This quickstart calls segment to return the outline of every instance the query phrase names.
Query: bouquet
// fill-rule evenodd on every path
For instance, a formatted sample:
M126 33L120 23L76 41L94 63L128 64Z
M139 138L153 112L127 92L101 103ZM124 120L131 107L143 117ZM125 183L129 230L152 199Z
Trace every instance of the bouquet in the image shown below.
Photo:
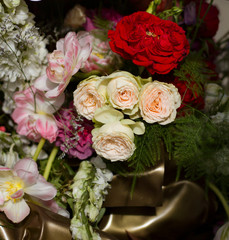
M172 171L176 175L170 182L176 183L184 179L195 183L198 189L208 189L216 195L223 207L219 212L219 218L223 223L219 224L216 220L211 224L212 230L209 235L215 239L228 239L228 223L222 210L229 217L228 195L229 179L228 116L229 107L227 83L228 65L228 33L216 42L214 38L219 24L219 12L212 2L189 0L176 1L156 0L139 5L138 1L128 0L133 9L109 4L96 9L78 4L69 10L62 20L47 23L35 18L24 0L0 0L0 59L1 100L0 137L1 144L0 165L0 209L14 225L26 220L31 213L30 203L35 204L70 219L70 230L73 239L93 240L101 239L100 222L106 211L104 202L112 192L114 177L121 176L127 179L131 174L131 183L128 189L128 199L133 199L141 175L150 170L156 168L164 156L165 162L176 164ZM134 235L130 228L126 230L130 239L151 238L145 234ZM148 194L152 191L148 185Z

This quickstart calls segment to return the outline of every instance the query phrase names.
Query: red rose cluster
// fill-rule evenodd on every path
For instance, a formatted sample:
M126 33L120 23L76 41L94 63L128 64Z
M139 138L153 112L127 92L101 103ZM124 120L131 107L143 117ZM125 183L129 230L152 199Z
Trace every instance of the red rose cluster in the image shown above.
M187 39L184 30L175 23L171 21L161 19L149 13L140 11L124 17L119 21L116 27L116 30L110 30L107 36L111 39L110 44L111 50L119 54L125 59L131 59L134 64L146 67L148 71L152 74L156 73L161 74L168 74L172 69L176 68L178 64L189 52L190 47Z

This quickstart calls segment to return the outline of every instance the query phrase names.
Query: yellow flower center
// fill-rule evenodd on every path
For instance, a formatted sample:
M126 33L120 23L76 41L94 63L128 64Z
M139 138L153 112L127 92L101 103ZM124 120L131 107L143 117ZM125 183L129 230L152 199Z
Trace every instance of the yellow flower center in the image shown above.
M105 58L104 57L102 54L98 53L92 53L101 59Z
M4 188L7 190L5 190L7 193L6 200L11 200L15 201L18 199L12 199L11 196L18 191L18 190L23 189L24 185L23 181L22 180L18 178L16 180L15 177L13 181L6 181L4 184Z
M37 111L38 114L43 115L50 115L48 114L43 111Z
M158 37L155 33L147 31L146 34L146 35L154 37Z

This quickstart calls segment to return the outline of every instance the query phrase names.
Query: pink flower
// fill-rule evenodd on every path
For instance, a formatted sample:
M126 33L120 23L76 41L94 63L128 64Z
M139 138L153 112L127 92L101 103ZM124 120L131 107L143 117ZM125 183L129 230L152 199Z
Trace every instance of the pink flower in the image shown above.
M49 64L46 70L46 74L38 78L35 82L34 86L38 89L42 91L46 91L45 97L50 98L54 98L60 95L64 91L73 75L78 72L88 58L91 52L92 46L91 40L91 36L86 32L81 31L76 34L75 32L70 32L66 35L64 39L60 39L56 44L57 50L54 50L48 57Z
M27 204L24 198L23 198L25 194L27 194L44 201L49 201L55 197L57 191L54 186L46 181L43 176L40 175L38 170L37 165L32 159L27 158L21 160L16 163L13 169L8 168L0 165L0 211L4 211L6 215L9 219L15 223L22 221L30 212L29 206Z
M72 105L69 109L62 109L56 114L56 118L58 123L58 134L57 139L55 144L65 153L74 158L78 158L82 160L87 158L91 156L94 151L92 147L92 138L91 131L93 128L93 123L88 120L78 116Z
M63 94L56 98L52 100L45 98L43 93L33 87L25 89L27 90L17 92L14 96L14 100L16 104L16 107L12 114L12 119L18 124L17 129L17 134L23 135L32 140L37 142L41 138L45 138L51 143L56 140L58 128L53 114L55 112L60 108L64 101L64 96Z
M91 54L81 69L84 72L89 72L95 70L96 70L103 73L108 74L113 71L117 69L120 65L121 61L120 56L112 51L111 50L108 41L104 41L98 36L104 34L104 31L98 30L94 30L89 33L92 37L92 50Z
M6 130L6 128L4 126L0 126L0 130L1 132L5 132Z

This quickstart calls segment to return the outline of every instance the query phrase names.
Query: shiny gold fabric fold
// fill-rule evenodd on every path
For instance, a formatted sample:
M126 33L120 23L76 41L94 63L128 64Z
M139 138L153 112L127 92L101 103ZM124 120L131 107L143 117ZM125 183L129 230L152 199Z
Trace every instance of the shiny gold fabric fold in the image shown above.
M120 208L107 208L109 214L105 215L100 225L100 229L115 236L121 240L128 240L126 232L128 232L138 239L151 240L173 240L184 239L182 236L195 230L199 226L205 222L208 214L208 202L202 189L195 183L188 181L179 181L171 184L163 188L163 203L161 207L155 207L157 208L150 207L132 208L128 207ZM152 194L149 187L148 195Z
M7 219L4 213L0 213L0 239L3 240L72 240L71 234L69 229L70 225L70 219L61 216L48 210L41 207L33 204L29 204L31 211L30 215L21 222L17 224L13 224L12 222ZM102 240L119 240L109 234L99 231Z
M112 180L111 184L111 188L108 192L104 205L106 207L115 207L134 206L132 207L141 206L146 206L151 207L160 206L162 202L162 187L164 175L164 161L162 160L154 167L148 170L143 173L138 175L132 198L131 199L130 192L131 187L133 180L133 175L130 174L126 177L121 176L119 175L115 175Z
M21 222L17 224L15 224L11 227L12 223L8 220L2 212L0 215L0 223L4 226L0 226L0 239L3 240L62 240L71 240L71 234L69 228L70 224L70 220L66 218L52 212L48 210L33 204L29 204L31 211L29 215Z

